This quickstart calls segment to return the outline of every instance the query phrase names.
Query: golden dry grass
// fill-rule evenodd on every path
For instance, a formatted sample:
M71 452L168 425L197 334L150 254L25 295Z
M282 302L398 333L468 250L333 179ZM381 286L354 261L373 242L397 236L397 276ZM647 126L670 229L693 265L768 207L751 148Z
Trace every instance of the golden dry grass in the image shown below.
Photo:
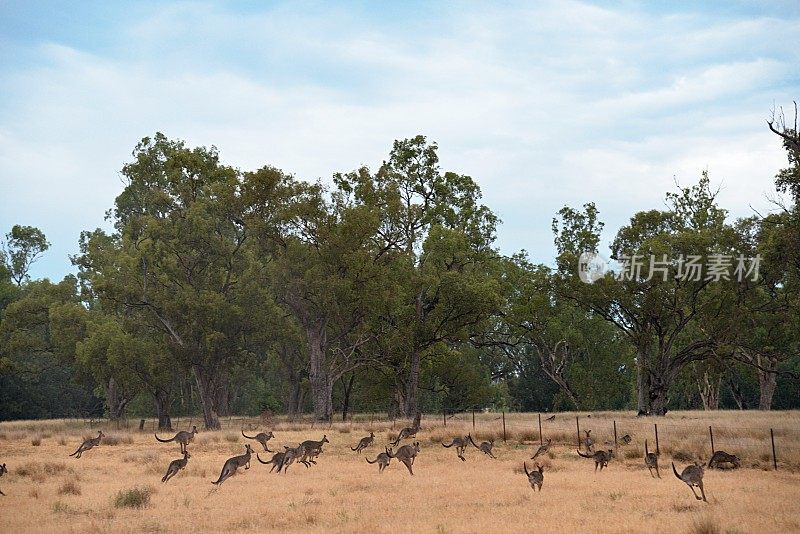
M395 461L382 476L363 457L373 458L405 422L377 422L364 415L354 422L313 429L307 423L274 421L271 449L327 435L330 441L315 467L292 466L287 474L275 475L253 458L252 466L213 490L213 485L226 458L243 452L245 441L260 451L260 445L236 435L242 426L255 429L258 420L226 419L223 432L202 432L190 446L192 457L187 468L166 484L159 482L171 460L180 457L177 444L158 444L150 432L107 429L117 440L114 446L103 445L87 452L78 460L69 457L83 438L96 432L81 421L10 422L0 424L0 460L10 468L0 484L7 497L0 497L0 532L62 531L67 532L289 531L301 532L459 532L526 531L569 532L588 529L593 532L780 532L800 530L800 412L676 412L658 420L637 418L630 414L607 412L580 416L581 428L590 428L599 445L613 440L613 420L617 421L618 435L631 434L633 443L619 448L619 454L602 473L594 474L592 461L576 457L575 414L558 414L554 422L542 421L544 437L554 439L550 453L539 459L545 466L544 491L533 493L520 469L539 443L536 414L509 414L506 418L507 443L503 443L500 414L478 414L474 432L470 413L449 419L445 429L440 417L424 418L418 438L422 446L413 477ZM674 478L669 463L673 456L706 460L711 455L707 425L713 425L716 448L740 455L744 469L733 471L707 470L705 482L710 504L695 500L687 486ZM457 459L453 449L445 449L437 442L469 431L480 440L496 438L494 461L472 447L466 451L467 463ZM654 449L653 423L658 422L663 479L651 479L642 461L645 437ZM115 506L119 495L134 489L151 491L149 503L142 509ZM377 441L362 456L348 449L372 429ZM768 428L775 430L780 470L773 472ZM39 447L30 446L32 437L47 436ZM188 428L190 421L178 421L176 427ZM680 469L688 461L676 461Z

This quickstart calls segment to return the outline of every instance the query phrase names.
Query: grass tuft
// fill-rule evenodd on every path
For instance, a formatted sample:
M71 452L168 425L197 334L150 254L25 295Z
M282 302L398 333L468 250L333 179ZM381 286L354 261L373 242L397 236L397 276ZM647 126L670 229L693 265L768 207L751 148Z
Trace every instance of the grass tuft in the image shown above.
M143 487L141 488L134 488L126 490L120 490L114 498L113 503L114 507L119 508L130 508L139 509L147 507L150 503L150 501L153 490L148 487Z

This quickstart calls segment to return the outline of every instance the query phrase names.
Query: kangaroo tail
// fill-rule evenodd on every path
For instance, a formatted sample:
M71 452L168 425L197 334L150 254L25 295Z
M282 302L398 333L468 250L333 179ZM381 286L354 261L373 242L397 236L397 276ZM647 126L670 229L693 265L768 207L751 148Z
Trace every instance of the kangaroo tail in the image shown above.
M441 443L443 447L448 448L452 446L455 442L455 440L454 440L448 445L444 444L443 442Z
M526 463L524 461L523 466L524 468L524 472L528 477L529 473L527 469Z
M377 458L373 461L368 460L370 459L365 458L365 459L369 464L373 464L377 462Z
M648 443L647 439L646 441L645 439L645 448L646 456L649 456Z
M578 450L577 451L578 455L585 458L593 458L593 456L591 455L587 455L580 452L582 451Z
M170 442L174 440L174 437L170 439L165 440L158 437L157 434L154 434L154 436L158 442L166 443Z
M77 455L80 451L80 446L78 450L77 450L73 453L68 456L73 456Z
M358 450L358 447L355 448L351 447L351 450L354 451Z
M242 435L246 438L249 439L255 439L255 436L251 437L252 436L248 436L243 432L245 431L241 430Z
M679 480L682 480L679 474L678 473L676 468L674 462L672 462L672 468L675 475Z
M257 452L257 459L260 463L269 465L272 462L266 462L260 459L260 457Z
M480 449L480 447L476 444L471 436L471 434L468 434L469 440L472 445L476 448Z

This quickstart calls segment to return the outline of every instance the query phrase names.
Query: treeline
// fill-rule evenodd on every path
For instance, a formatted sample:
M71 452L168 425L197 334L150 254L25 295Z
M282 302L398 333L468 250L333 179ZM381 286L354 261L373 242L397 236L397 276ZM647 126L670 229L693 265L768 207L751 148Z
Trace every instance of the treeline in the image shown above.
M220 415L311 412L318 421L355 411L385 412L392 416L491 407L513 410L632 409L655 416L677 407L791 408L800 406L800 319L797 285L800 274L800 144L797 130L772 122L789 156L789 167L778 173L776 186L789 200L772 214L730 221L704 174L696 185L666 193L666 209L637 212L616 234L610 255L622 270L603 274L596 257L603 225L594 204L560 210L552 222L557 258L552 266L533 264L524 252L504 257L494 245L499 219L481 200L480 188L470 176L440 170L436 146L420 136L395 142L387 160L375 171L365 167L334 175L331 186L303 181L270 166L246 172L222 164L215 148L191 147L160 134L142 140L121 172L127 184L108 213L114 232L86 231L80 235L80 252L71 259L78 272L58 282L29 279L30 266L50 245L38 229L16 225L4 240L0 286L0 418L157 415L160 428L170 428L172 415L201 414L207 428L219 428ZM696 278L689 265L706 267Z

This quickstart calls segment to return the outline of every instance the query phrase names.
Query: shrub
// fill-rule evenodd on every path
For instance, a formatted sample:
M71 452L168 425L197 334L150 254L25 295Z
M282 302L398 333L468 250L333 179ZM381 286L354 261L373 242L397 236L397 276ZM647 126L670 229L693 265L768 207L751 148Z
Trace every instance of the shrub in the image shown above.
M32 447L33 446L40 446L42 441L42 438L39 436L37 436L31 440Z
M149 505L152 492L151 488L146 487L144 488L135 488L119 491L116 495L113 502L114 507L119 508L133 508L140 509Z
M81 495L81 491L80 487L77 482L73 480L69 480L64 482L58 489L57 491L59 495Z

